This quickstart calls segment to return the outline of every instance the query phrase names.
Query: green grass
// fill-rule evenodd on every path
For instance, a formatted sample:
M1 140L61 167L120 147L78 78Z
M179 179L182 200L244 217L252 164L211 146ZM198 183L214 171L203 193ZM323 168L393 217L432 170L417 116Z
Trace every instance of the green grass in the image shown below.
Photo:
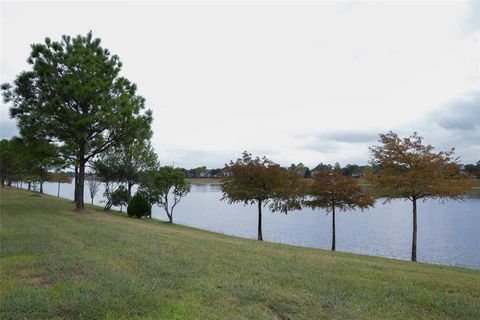
M144 319L243 319L478 319L480 312L480 271L431 265L267 243L231 237L151 220L132 219L119 214L106 213L91 206L86 214L72 211L72 202L48 196L41 196L21 190L2 188L0 192L1 223L0 228L1 251L0 258L0 319L76 319L100 318L115 319L137 318Z

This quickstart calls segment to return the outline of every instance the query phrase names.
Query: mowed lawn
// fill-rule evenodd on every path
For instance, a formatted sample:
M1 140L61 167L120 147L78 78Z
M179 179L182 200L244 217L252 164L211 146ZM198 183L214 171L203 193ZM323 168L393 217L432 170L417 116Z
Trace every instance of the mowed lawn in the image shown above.
M39 319L43 318L74 319L124 319L128 318L151 319L431 319L480 319L480 271L415 263L268 243L231 237L151 220L139 220L89 207L86 213L73 212L73 202L14 189L0 188L1 224L0 291L1 319Z

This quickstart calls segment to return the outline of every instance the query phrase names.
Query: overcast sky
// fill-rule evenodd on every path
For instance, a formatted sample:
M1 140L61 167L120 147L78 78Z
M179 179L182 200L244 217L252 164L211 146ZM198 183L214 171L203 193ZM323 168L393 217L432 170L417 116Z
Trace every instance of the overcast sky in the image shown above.
M312 167L319 163L365 164L369 161L368 146L376 144L378 134L392 130L404 136L417 131L439 150L454 148L463 163L473 163L480 159L480 7L478 2L312 3L284 2L218 2L170 3L148 2L15 2L1 2L1 82L12 82L18 73L30 67L26 62L32 43L42 42L46 35L57 41L62 34L86 34L90 29L111 52L119 56L124 65L122 74L138 85L140 95L146 98L147 107L154 111L153 144L162 163L190 168L197 166L220 167L246 150L258 155L265 155L283 165L301 162ZM0 134L2 138L17 134L15 122L8 118L8 107L2 102L0 109Z

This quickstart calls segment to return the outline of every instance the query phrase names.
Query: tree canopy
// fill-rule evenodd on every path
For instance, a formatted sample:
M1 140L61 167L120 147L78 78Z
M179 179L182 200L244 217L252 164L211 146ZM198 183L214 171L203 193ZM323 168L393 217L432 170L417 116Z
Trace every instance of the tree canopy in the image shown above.
M393 198L406 198L412 201L429 198L442 198L461 199L466 191L473 185L471 179L460 170L460 165L454 155L454 150L435 152L434 147L423 144L423 138L416 133L403 139L393 132L385 134L380 134L380 146L374 146L370 148L372 163L380 168L378 174L372 174L368 176L369 181L373 183L375 194L382 197Z

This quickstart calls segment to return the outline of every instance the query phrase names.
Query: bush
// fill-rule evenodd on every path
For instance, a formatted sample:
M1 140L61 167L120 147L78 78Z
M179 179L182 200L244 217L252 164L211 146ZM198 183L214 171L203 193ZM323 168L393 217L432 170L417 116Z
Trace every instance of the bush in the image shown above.
M144 216L148 216L151 217L151 206L149 202L141 193L137 192L131 199L128 204L127 210L127 214L132 217L135 217L140 218Z

